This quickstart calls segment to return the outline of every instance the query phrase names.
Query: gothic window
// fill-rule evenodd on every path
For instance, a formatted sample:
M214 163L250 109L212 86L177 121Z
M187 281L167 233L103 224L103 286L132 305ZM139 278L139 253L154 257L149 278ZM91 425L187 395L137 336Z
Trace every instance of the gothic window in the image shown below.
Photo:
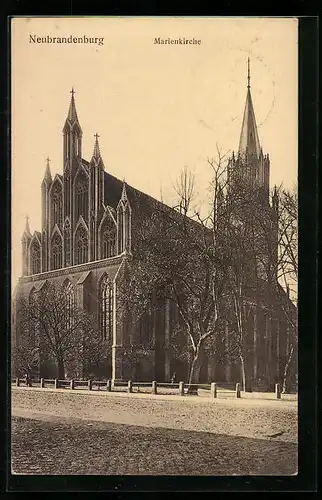
M56 232L52 239L51 250L51 268L52 270L61 268L62 266L62 241L60 235Z
M139 326L139 342L144 345L148 345L153 339L153 318L152 303L150 302L147 306L146 310L145 311L142 315L140 319Z
M124 231L124 216L123 212L121 208L119 208L118 211L118 252L119 254L123 252L124 248L124 243L123 245L124 237L123 233Z
M103 339L106 340L111 340L113 331L113 290L112 283L108 276L104 276L100 286L99 296L100 314L99 313L100 321L100 327Z
M59 184L58 185L57 181L53 188L51 197L52 199L52 223L53 227L56 223L60 228L62 224L62 190Z
M36 331L38 327L38 317L37 302L36 291L33 287L29 295L29 305L31 312L31 319L29 329L29 340L32 346L35 344L36 335Z
M76 220L77 222L81 214L86 221L88 218L88 183L87 179L84 174L80 174L77 179L76 183L75 192L75 206Z
M75 250L76 264L80 264L84 263L88 261L88 237L87 232L84 227L80 226L79 227L76 234L75 243Z
M67 220L65 224L64 231L65 251L65 264L66 266L70 266L71 264L71 232L69 220Z
M41 272L41 260L40 247L37 241L34 241L31 246L30 253L30 258L31 274L37 274Z
M116 226L111 218L107 218L103 225L101 232L101 258L107 258L116 255Z
M76 301L75 300L75 294L74 289L70 281L66 280L63 285L63 289L65 298L66 316L66 325L69 329L73 326L74 320L74 313Z

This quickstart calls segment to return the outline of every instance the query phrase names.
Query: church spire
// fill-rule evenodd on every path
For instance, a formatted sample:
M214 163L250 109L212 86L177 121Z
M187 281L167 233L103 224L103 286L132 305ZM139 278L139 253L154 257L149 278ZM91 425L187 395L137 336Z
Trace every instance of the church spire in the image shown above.
M76 108L74 95L75 93L73 86L71 92L70 90L71 95L71 99L68 114L68 120L72 123L78 120Z
M93 136L95 137L95 141L93 153L93 158L96 158L94 159L99 160L101 157L100 149L98 140L99 136L97 133Z
M100 150L99 142L98 139L100 136L96 133L95 135L94 133L95 140L92 158L90 163L93 165L99 165L103 167L104 169L104 166Z
M29 223L29 217L30 216L26 215L26 220L24 234L30 237L31 237L31 235Z
M64 168L72 169L74 160L76 159L80 160L82 157L82 130L78 118L76 110L75 100L74 96L75 92L73 87L70 93L71 93L71 99L69 107L68 113L63 130L63 152Z
M247 63L248 68L247 79L247 95L240 138L239 147L239 154L242 156L254 156L258 159L260 155L260 145L258 133L255 116L251 94L250 87L250 62L249 57Z
M51 158L47 157L46 162L46 168L45 170L44 181L46 181L47 185L51 184L52 180L52 177L50 167L50 159Z

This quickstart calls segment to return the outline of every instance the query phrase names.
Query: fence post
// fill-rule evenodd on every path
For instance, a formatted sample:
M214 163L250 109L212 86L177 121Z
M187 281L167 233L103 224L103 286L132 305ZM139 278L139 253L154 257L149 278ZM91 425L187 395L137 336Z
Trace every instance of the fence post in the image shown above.
M239 398L241 397L240 384L241 383L236 383L236 397Z
M107 381L107 386L106 388L108 392L111 392L112 388L112 384L110 379L108 380Z
M20 382L19 378L16 378L16 386L19 387L20 386Z
M44 378L41 378L40 381L40 388L44 388Z
M132 393L132 382L130 379L128 382L127 391L128 393Z
M281 399L281 394L280 385L281 384L277 383L275 385L275 393L276 399Z
M92 381L90 378L88 381L88 390L92 390Z
M184 383L185 382L181 381L179 383L179 395L182 396L184 395Z
M59 387L59 380L58 379L54 379L54 385L55 389L58 389Z
M75 385L74 381L75 383L74 379L71 379L70 382L70 389L74 389Z
M216 398L217 396L217 388L216 383L212 382L211 384L210 393L212 398Z
M152 394L157 394L157 383L156 381L152 381Z

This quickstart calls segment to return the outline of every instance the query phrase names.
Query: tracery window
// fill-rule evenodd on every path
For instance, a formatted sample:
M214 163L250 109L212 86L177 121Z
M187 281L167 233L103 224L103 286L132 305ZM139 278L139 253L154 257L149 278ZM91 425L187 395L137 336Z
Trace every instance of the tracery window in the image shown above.
M84 263L88 261L88 237L87 232L83 226L79 226L79 227L77 231L75 242L76 250L76 256L75 254L76 260L76 264L80 264Z
M31 246L30 251L30 258L31 274L37 274L41 272L41 256L40 247L38 243L39 242L34 241Z
M79 216L80 218L81 214L86 221L88 218L88 183L84 174L80 174L77 180L75 191L75 205L76 219L78 222Z
M71 265L71 232L69 220L68 219L65 223L64 232L65 252L65 265L67 266Z
M153 339L153 328L154 324L153 317L153 311L152 304L150 301L149 303L146 308L146 309L142 315L139 322L139 341L141 344L148 345Z
M75 292L73 287L70 281L66 280L63 285L63 289L65 298L66 316L66 325L69 329L73 326L74 322L74 312L76 303L75 296Z
M56 232L52 239L51 252L51 268L52 270L61 268L62 266L62 241L60 235Z
M103 226L101 234L102 234L101 243L101 258L107 258L116 255L116 227L112 219L108 218Z
M62 224L62 190L60 186L59 186L57 182L53 188L52 195L52 217L53 227L56 223L60 228Z
M35 288L32 288L29 295L29 305L31 313L30 317L29 334L29 340L32 346L34 346L36 338L36 334L38 329L38 321L39 315L38 317L37 299L36 292Z
M108 276L104 276L100 286L99 297L100 312L99 316L100 320L100 329L104 340L111 340L113 332L113 286L111 281Z

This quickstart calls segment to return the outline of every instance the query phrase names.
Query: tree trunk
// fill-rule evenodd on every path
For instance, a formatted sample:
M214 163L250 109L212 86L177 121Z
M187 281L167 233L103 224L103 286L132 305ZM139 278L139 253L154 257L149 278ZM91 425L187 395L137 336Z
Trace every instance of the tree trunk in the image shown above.
M242 382L242 387L245 392L246 384L246 379L245 364L244 359L242 355L240 355L241 366Z
M252 381L248 379L248 371L247 369L245 360L243 355L241 353L240 358L241 362L242 382L243 391L248 392L252 392L251 382Z
M287 381L288 377L288 373L291 362L293 355L294 349L294 345L292 345L292 347L286 363L285 365L283 378L282 389L282 393L284 394L286 393L288 389L288 385Z
M65 372L64 361L62 357L58 357L57 362L57 376L60 380L65 378Z
M195 379L194 381L196 371L197 363L199 359L200 350L198 349L197 349L194 354L194 355L190 369L188 384L188 388L187 393L190 394L194 393L195 392L193 388L190 386L194 383L196 383Z

